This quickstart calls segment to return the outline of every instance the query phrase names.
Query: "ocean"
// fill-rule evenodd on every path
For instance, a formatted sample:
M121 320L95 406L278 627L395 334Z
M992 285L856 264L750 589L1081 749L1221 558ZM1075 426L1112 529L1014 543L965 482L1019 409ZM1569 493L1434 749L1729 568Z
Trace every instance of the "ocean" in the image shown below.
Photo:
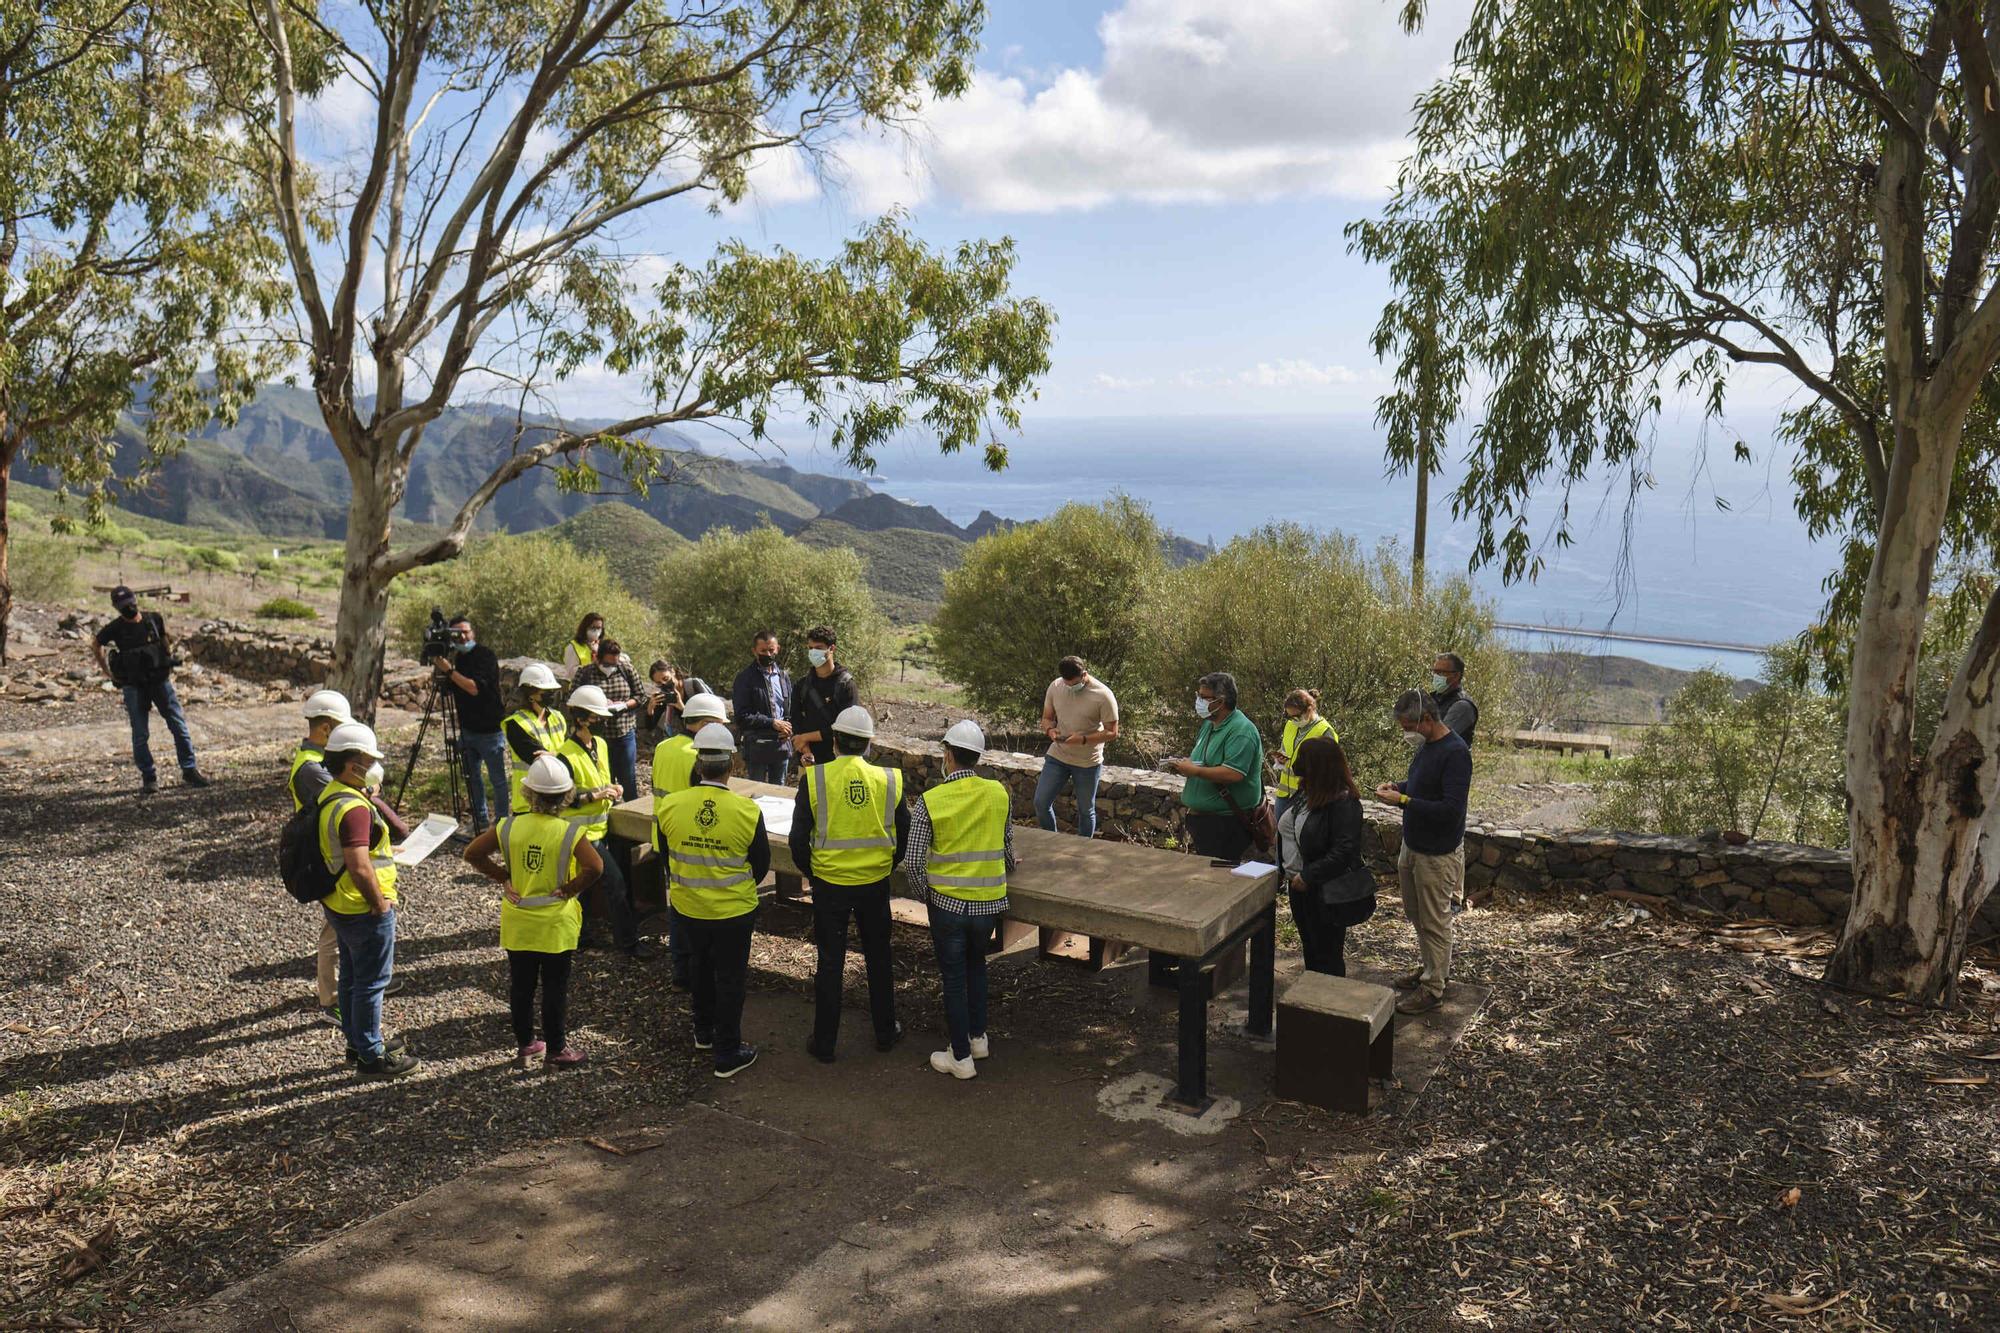
M1573 544L1560 548L1552 540L1561 491L1545 486L1528 509L1546 564L1537 579L1506 585L1493 568L1473 572L1474 582L1496 601L1504 622L1564 628L1564 647L1586 647L1601 632L1659 635L1725 645L1764 645L1793 635L1817 619L1836 549L1812 540L1792 509L1787 463L1746 432L1756 456L1749 465L1732 458L1733 433L1714 432L1705 451L1694 429L1676 440L1663 429L1650 461L1652 485L1638 490L1626 529L1627 478L1602 474L1578 485L1570 496ZM1281 418L1089 418L1032 420L1010 448L1010 466L993 475L971 454L949 457L916 440L894 443L879 454L877 484L897 498L933 506L958 524L970 523L983 509L1014 520L1041 517L1071 501L1094 503L1119 490L1147 503L1167 529L1214 544L1280 519L1351 534L1367 546L1393 537L1408 545L1415 480L1386 477L1379 432L1367 417ZM1465 572L1476 533L1450 516L1456 468L1432 480L1429 564L1434 574ZM1614 640L1595 641L1602 651L1683 668L1714 664L1739 676L1754 676L1760 664L1755 651ZM829 470L826 454L793 448L789 460L804 469ZM1543 647L1549 636L1523 632L1518 641Z

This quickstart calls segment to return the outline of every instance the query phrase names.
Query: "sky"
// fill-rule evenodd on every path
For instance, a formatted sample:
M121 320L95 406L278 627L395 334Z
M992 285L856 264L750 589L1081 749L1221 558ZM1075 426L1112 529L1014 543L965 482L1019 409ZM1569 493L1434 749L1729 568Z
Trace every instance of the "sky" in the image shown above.
M824 257L884 209L901 208L918 234L937 245L1010 235L1019 247L1015 289L1050 303L1059 319L1053 366L1030 416L1369 413L1388 383L1367 342L1388 290L1380 274L1347 253L1343 226L1380 208L1403 153L1411 102L1444 68L1468 0L1434 2L1426 31L1411 37L1397 23L1398 0L994 0L974 83L963 99L927 106L908 130L849 138L823 178L793 160L769 160L755 171L752 198L711 220L692 207L666 211L625 245L698 263L727 236ZM643 395L604 369L587 369L555 397L562 410L591 415L643 405ZM361 128L373 112L334 96L317 110L329 137Z

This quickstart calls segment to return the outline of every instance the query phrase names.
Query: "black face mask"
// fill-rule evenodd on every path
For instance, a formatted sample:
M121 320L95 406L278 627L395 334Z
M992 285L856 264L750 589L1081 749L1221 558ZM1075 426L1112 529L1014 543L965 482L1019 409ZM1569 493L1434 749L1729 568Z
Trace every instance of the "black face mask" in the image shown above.
M769 666L777 661L778 654L772 653L759 652L756 656L756 660L762 665Z
M124 618L130 620L135 620L139 618L140 613L137 605L132 605L120 609L119 615Z

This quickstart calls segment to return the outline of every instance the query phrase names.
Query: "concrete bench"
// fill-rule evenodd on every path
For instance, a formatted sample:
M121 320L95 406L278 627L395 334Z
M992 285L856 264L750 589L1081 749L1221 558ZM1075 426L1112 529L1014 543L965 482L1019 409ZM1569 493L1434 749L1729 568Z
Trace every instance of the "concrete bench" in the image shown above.
M1300 1101L1326 1109L1366 1114L1369 1109L1369 1078L1390 1078L1393 1068L1394 993L1388 988L1344 977L1306 972L1287 989L1277 1006L1276 1093L1282 1099Z
M1611 757L1615 738L1602 734L1515 730L1503 733L1514 747L1557 751L1567 758L1579 754L1598 754L1607 759Z

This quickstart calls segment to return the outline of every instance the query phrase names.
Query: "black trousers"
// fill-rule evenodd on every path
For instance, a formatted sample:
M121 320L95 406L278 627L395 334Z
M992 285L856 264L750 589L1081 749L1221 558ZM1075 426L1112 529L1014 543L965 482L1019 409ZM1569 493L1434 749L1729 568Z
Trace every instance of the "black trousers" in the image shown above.
M616 947L628 950L638 943L637 919L620 856L614 854L612 840L608 837L595 843L603 865L603 873L593 888L604 917L608 919Z
M1183 821L1195 854L1213 860L1239 862L1250 849L1252 836L1244 823L1233 813L1219 814L1184 810ZM1148 978L1151 985L1170 987L1177 985L1174 969L1180 961L1178 955L1151 951L1148 958Z
M551 953L523 950L507 950L510 972L510 1012L517 1046L525 1047L534 1040L534 1002L538 985L540 989L543 1038L552 1054L560 1052L565 1044L568 994L574 952Z
M877 1038L891 1037L896 1025L891 947L891 924L888 878L870 884L854 886L824 884L815 879L812 884L817 956L813 1045L822 1052L832 1052L839 1032L849 920L857 922L866 966L871 1016Z
M1354 902L1329 906L1322 904L1316 890L1301 892L1294 890L1289 893L1290 910L1300 935L1305 970L1345 977L1344 949L1347 930L1368 920L1376 909L1376 898L1372 895Z
M679 914L679 927L690 949L693 1021L696 1038L712 1041L718 1066L741 1047L741 1022L747 987L747 974L756 910L736 917L710 920Z

